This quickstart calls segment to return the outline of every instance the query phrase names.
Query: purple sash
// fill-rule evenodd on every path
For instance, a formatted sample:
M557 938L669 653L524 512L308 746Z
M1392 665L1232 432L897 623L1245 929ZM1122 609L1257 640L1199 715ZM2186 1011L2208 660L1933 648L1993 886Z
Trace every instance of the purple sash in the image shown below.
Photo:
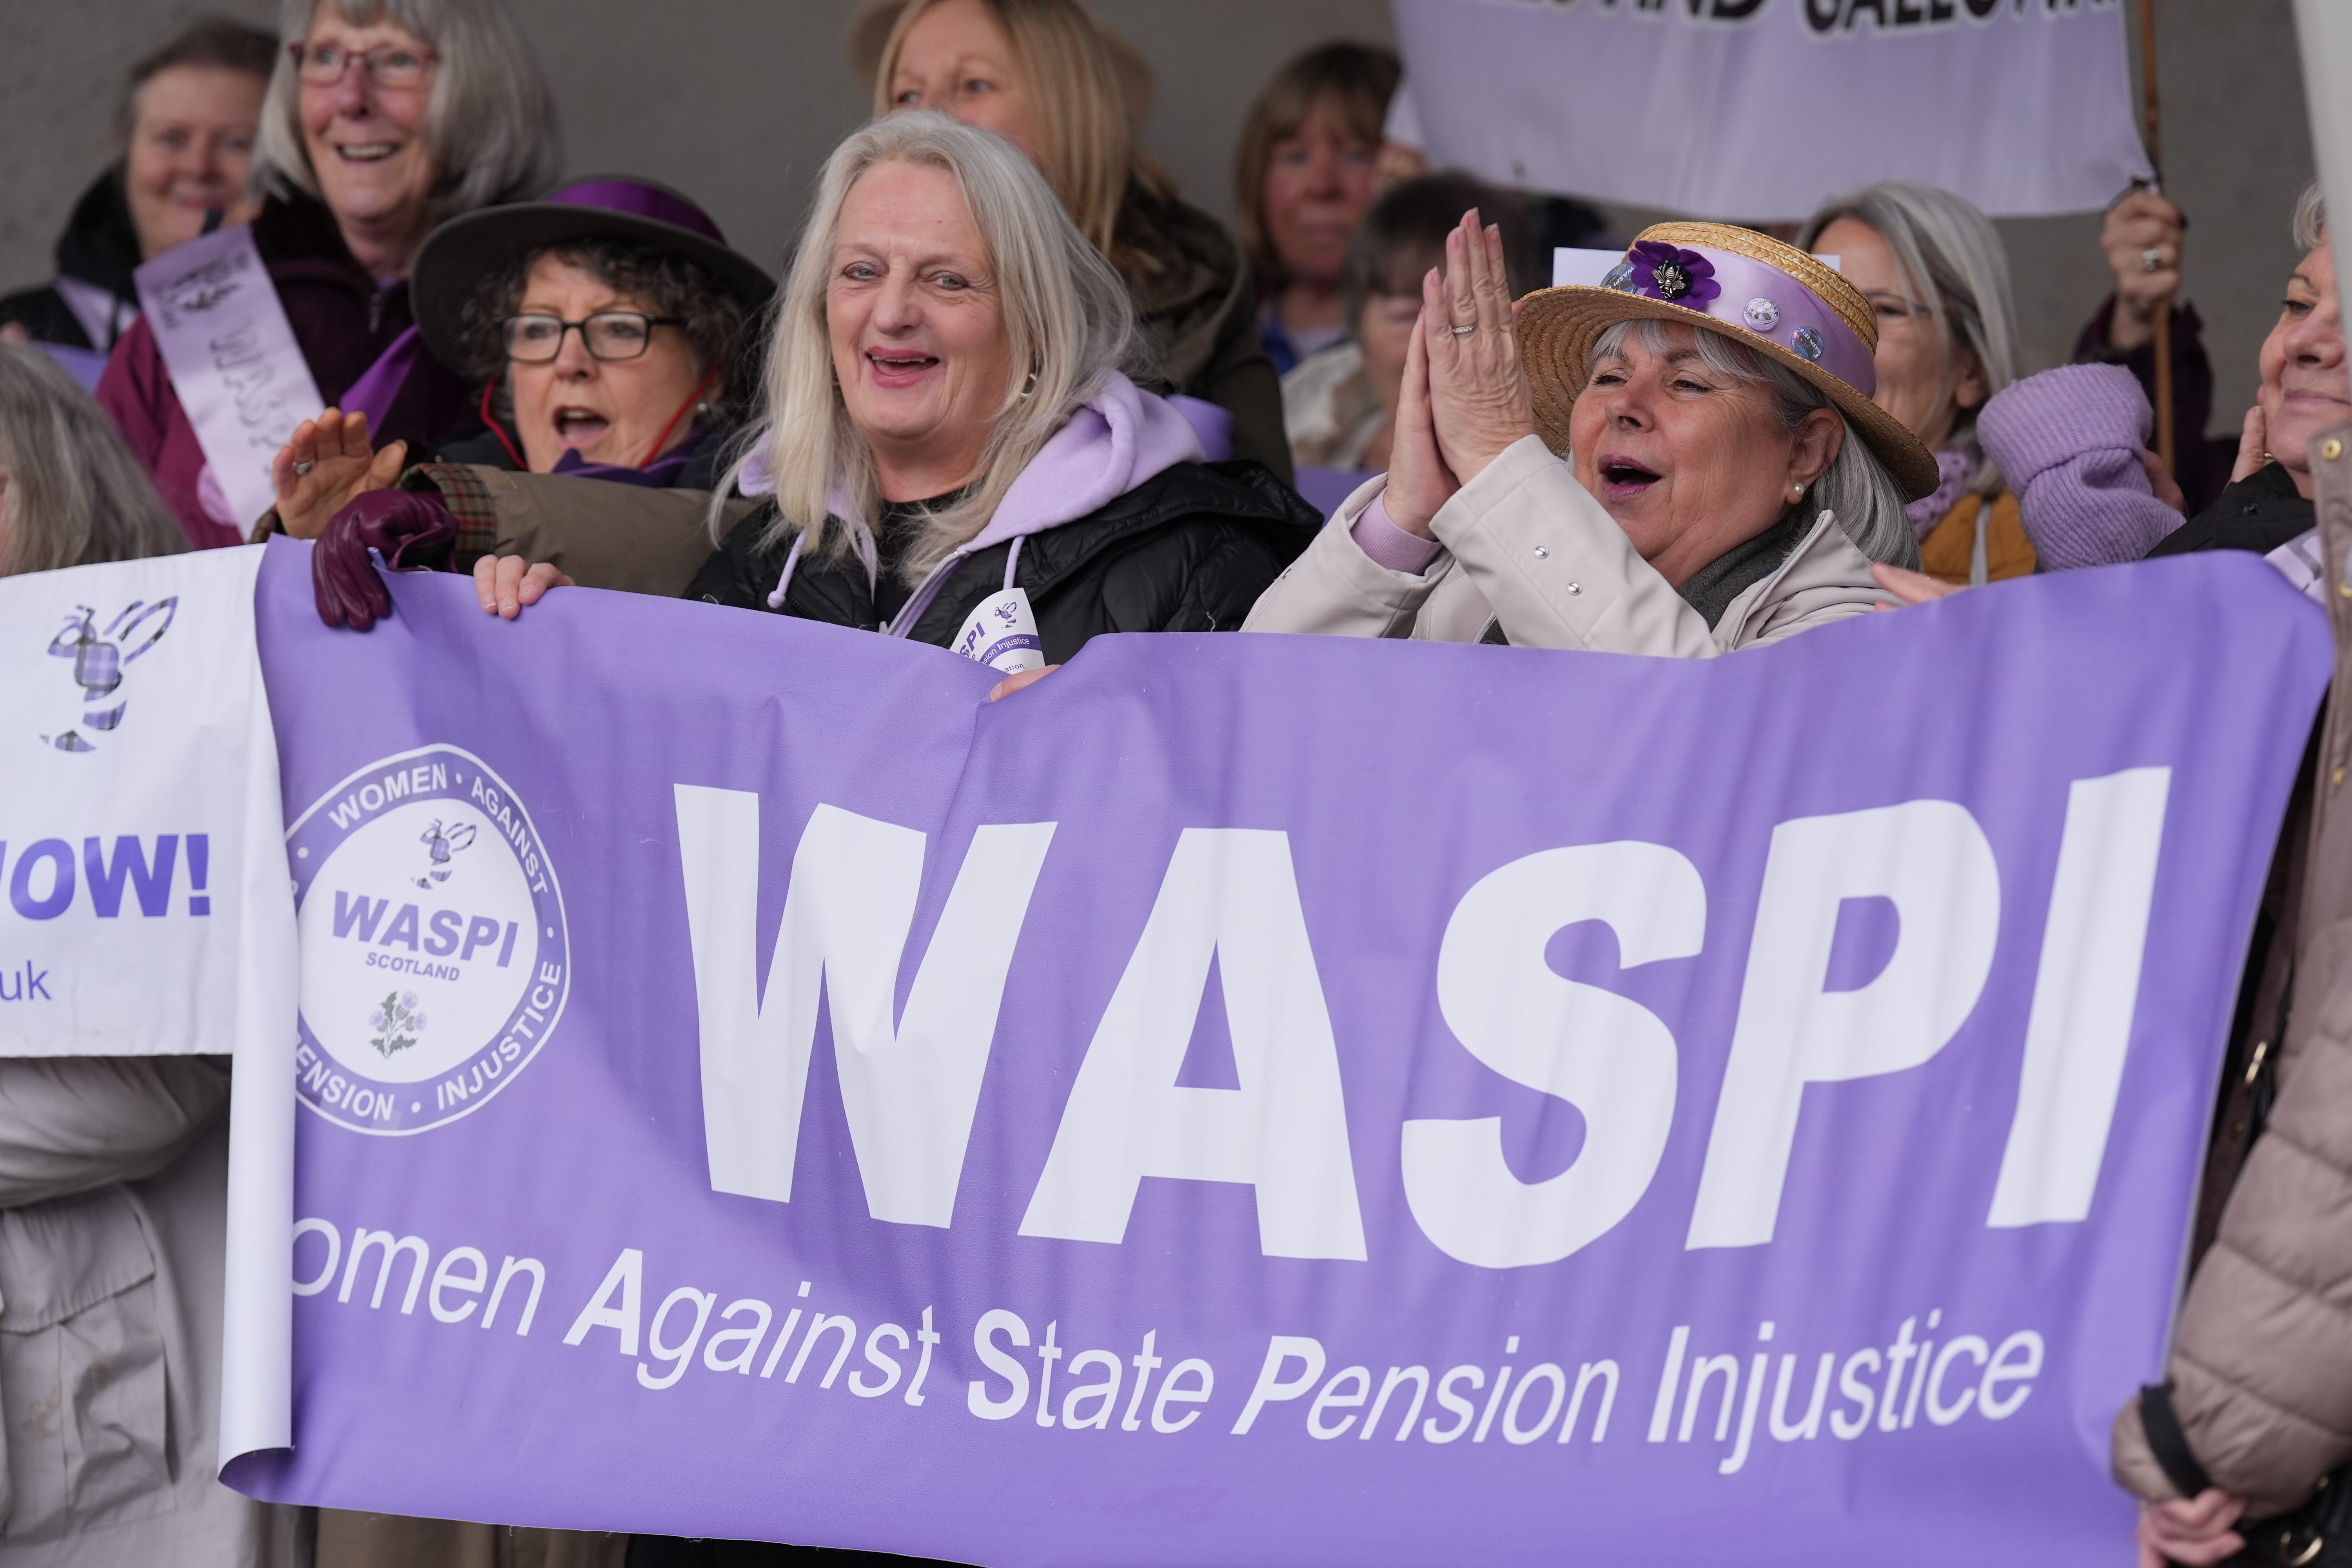
M247 226L240 224L189 241L141 266L133 277L171 380L207 459L212 485L198 484L208 511L227 510L218 521L239 527L266 512L276 500L269 465L300 422L320 413L324 404Z
M420 330L413 324L399 334L380 356L347 390L340 405L342 413L365 413L372 432L378 432L423 349Z

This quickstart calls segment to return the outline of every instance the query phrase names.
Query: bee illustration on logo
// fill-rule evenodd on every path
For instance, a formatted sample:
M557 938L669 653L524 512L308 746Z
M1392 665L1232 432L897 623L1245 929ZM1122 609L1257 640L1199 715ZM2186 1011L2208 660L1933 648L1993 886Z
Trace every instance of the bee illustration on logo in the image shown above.
M473 844L477 832L476 825L462 824L446 831L440 819L435 818L419 839L427 847L431 865L426 876L412 879L415 886L427 889L446 882L451 875L453 856Z
M43 742L67 752L89 752L98 749L83 731L110 732L121 725L127 708L127 698L109 703L125 684L127 666L153 647L168 629L176 615L176 595L151 604L134 600L100 632L95 609L82 605L66 616L64 626L53 638L47 651L53 657L73 659L71 679L81 688L79 725L55 735L41 736Z

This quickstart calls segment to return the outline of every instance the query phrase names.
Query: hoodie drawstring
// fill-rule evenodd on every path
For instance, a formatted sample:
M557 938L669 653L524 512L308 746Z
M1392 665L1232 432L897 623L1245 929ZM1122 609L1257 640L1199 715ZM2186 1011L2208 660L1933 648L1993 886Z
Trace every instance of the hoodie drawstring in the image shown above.
M782 612L792 578L806 542L806 531L803 531L795 535L783 566L778 584L766 599L767 609Z
M767 596L766 604L769 610L782 612L790 584L807 541L806 531L795 534L777 585ZM854 531L854 536L869 579L869 594L874 592L878 584L877 553L870 535L863 527Z

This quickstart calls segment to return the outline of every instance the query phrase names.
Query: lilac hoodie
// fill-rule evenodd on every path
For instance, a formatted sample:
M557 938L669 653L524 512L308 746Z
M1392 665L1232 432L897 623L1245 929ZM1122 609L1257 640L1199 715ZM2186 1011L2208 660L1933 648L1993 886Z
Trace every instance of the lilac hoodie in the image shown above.
M2022 522L2045 571L2137 561L2184 521L2182 514L2156 498L2141 458L2153 417L2147 399L2129 370L2116 365L2079 364L2056 368L2013 383L1987 402L1976 425L1979 439L2019 498Z
M1091 514L1152 477L1180 463L1203 461L1204 449L1192 422L1167 400L1139 389L1123 374L1108 371L1092 394L1044 445L1011 485L989 522L971 539L958 547L920 584L887 632L906 637L963 558L1012 540L1003 586L1012 589L1023 539Z
M1192 421L1171 401L1139 389L1123 374L1112 370L1022 470L982 530L950 554L918 587L887 632L905 637L964 558L1012 540L1003 586L1012 587L1022 539L1086 517L1158 474L1181 463L1204 461L1203 445ZM781 606L805 535L795 540L782 576L769 600L771 608ZM876 557L870 534L862 523L854 525L870 576ZM832 503L836 517L848 511L846 497L836 491ZM746 469L744 491L766 478Z

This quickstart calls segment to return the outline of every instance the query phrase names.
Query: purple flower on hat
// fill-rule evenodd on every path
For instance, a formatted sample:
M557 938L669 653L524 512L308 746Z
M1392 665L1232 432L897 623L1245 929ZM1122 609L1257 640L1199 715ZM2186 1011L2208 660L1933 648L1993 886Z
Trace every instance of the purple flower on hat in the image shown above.
M1629 291L1700 310L1722 293L1712 262L1699 253L1661 242L1637 243L1626 258L1632 268Z

